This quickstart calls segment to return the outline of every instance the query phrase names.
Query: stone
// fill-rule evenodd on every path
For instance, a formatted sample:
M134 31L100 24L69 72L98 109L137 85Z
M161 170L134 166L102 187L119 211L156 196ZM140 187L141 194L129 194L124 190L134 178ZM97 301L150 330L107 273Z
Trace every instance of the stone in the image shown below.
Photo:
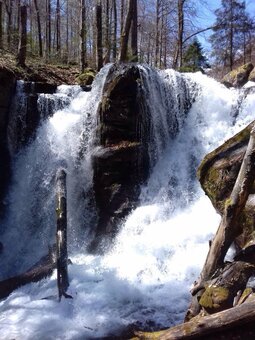
M76 78L77 83L80 85L88 86L91 85L95 77L96 73L96 71L91 68L86 68L83 73L79 74Z
M249 77L249 79L247 80L255 82L255 69L253 69L250 74Z
M253 122L244 129L213 151L205 157L198 168L197 175L203 189L210 199L214 207L219 214L223 215L223 211L226 203L229 198L236 180L250 136L250 132L254 122ZM237 250L243 249L247 244L255 239L255 183L250 190L250 193L248 199L240 218L240 227L243 232L236 238L235 243Z
M120 65L113 65L107 77L103 92L102 100L99 106L98 113L98 138L100 146L99 152L95 155L93 160L94 176L93 183L96 203L98 214L98 221L95 232L95 239L89 250L97 250L103 247L107 244L107 240L111 240L117 233L118 227L132 209L136 206L140 191L140 185L147 179L149 166L148 165L149 159L146 139L147 119L146 114L142 111L141 99L139 95L139 86L140 72L137 66L131 64L127 65L124 64Z
M230 72L226 75L224 77L222 81L223 84L227 87L232 87L239 88L243 86L248 82L250 74L254 68L254 67L252 63L248 63Z
M7 129L9 108L11 103L11 99L13 95L15 89L16 79L15 75L10 71L4 68L0 68L0 165L1 163L0 170L0 217L4 211L4 203L3 199L5 195L8 185L10 178L10 156L7 145Z

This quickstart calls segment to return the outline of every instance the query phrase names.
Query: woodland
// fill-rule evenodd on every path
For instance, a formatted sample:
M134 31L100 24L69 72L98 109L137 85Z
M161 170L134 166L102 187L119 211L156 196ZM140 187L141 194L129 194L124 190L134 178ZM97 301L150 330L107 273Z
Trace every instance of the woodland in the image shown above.
M254 14L247 11L246 1L228 0L222 0L220 6L214 11L215 19L214 24L206 25L205 17L214 14L209 0L106 0L100 1L92 0L1 0L0 5L0 53L10 52L17 57L17 64L24 67L26 58L36 59L40 63L63 65L76 65L82 73L88 67L97 70L109 62L122 61L136 61L160 68L171 68L183 71L192 71L210 66L214 69L214 75L220 77L237 66L250 62L254 59L254 41L255 37ZM209 52L205 53L200 38L210 44Z

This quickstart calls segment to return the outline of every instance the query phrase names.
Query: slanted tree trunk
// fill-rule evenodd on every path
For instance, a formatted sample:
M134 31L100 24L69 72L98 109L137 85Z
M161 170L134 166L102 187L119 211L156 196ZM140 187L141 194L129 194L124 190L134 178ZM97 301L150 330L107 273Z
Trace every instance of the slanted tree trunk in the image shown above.
M196 294L202 289L203 289L206 281L210 280L215 271L223 266L225 256L230 246L234 240L242 231L240 228L240 215L245 205L254 181L255 179L255 127L254 125L250 133L250 137L240 170L233 189L229 199L226 200L224 213L220 225L212 242L203 268L198 281L192 290L193 299L187 314L186 316L186 320L198 314L200 309L198 305Z
M99 72L103 65L103 56L102 37L102 7L99 3L96 7L96 22L97 40L97 72L98 70Z
M39 262L25 272L19 275L0 281L0 299L6 298L10 294L16 289L22 286L32 282L37 282L44 278L51 276L53 271L56 267L56 250L55 245L49 249L49 253L45 256L41 258Z
M56 235L57 255L57 277L58 285L59 299L60 301L62 296L69 297L66 293L69 285L68 278L68 272L67 267L68 263L67 246L67 215L66 192L66 175L65 170L61 169L57 171L56 182L56 195L57 205L56 209L57 217L57 231Z
M39 50L39 56L42 57L43 55L42 39L41 28L41 23L40 14L38 6L37 0L34 0L34 4L36 12L37 23L38 33Z
M19 42L17 58L17 65L23 67L25 67L26 54L27 36L27 6L21 6L20 9L20 23Z

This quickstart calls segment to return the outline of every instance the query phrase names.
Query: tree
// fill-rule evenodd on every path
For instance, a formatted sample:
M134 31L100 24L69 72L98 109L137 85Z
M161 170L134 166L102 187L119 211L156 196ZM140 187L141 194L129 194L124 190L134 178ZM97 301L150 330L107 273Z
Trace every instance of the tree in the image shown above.
M207 63L207 59L205 56L201 45L197 38L195 38L193 42L189 45L183 57L183 65L181 70L192 71L192 72L201 70L202 67L207 67L210 65Z
M20 23L19 42L17 58L17 65L23 67L25 67L26 52L27 38L27 7L28 6L24 5L20 7Z
M80 66L81 72L84 72L85 67L87 66L86 55L86 26L85 22L86 18L86 13L85 0L80 0L81 13L80 24Z
M102 37L102 8L101 4L97 4L96 9L96 22L97 40L97 69L98 71L102 68L103 64L103 56Z
M4 48L3 47L3 13L2 9L3 11L2 1L0 1L0 49Z
M41 26L40 12L39 11L37 0L34 0L34 4L36 12L37 23L38 31L39 50L39 56L42 57L43 55L42 41Z
M246 24L250 22L249 17L245 10L245 1L235 0L222 0L221 7L215 11L216 18L216 22L214 32L210 38L212 46L213 52L213 56L215 57L215 61L232 70L237 56L238 51L243 48L244 31L248 32Z
M129 0L128 12L127 15L124 28L121 37L120 58L120 62L123 62L127 61L128 41L132 22L133 22L133 26L136 26L136 27L132 28L132 43L131 41L132 49L132 56L135 60L137 57L137 4L137 0Z

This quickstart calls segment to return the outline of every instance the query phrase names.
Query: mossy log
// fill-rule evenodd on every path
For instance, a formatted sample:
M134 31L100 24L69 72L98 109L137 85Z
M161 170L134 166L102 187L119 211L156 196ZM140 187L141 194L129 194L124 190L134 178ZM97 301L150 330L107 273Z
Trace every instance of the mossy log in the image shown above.
M255 322L255 301L252 302L248 302L243 304L209 316L200 317L196 317L190 321L176 326L169 329L154 333L150 333L136 332L136 339L140 339L147 340L147 339L168 340L175 339L173 340L184 339L192 339L203 338L205 335L208 339L212 339L212 338L207 336L213 335L213 338L214 339L220 338L216 335L226 330L230 330L233 328L238 327Z
M185 321L198 314L200 309L198 305L197 294L199 291L205 287L205 282L211 279L211 277L219 268L223 267L225 256L230 246L235 239L242 231L240 227L240 216L245 206L252 186L255 179L255 127L253 126L251 130L249 142L236 181L229 199L226 200L225 207L221 222L216 234L212 242L203 268L198 281L195 284L191 292L193 296L192 301L186 316Z
M56 208L57 218L57 230L56 234L57 256L57 278L59 297L60 301L62 296L66 297L70 297L66 292L68 288L69 284L68 277L68 266L67 243L67 215L66 192L66 172L62 169L57 170L56 183L56 198L57 204Z

